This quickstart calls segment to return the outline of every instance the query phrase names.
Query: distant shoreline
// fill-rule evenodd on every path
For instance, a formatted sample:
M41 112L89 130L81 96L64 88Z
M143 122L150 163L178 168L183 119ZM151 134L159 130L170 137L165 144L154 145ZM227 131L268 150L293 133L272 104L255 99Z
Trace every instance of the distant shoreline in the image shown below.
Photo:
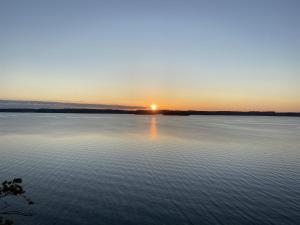
M78 114L122 114L145 115L155 115L178 116L202 115L212 115L235 116L281 116L296 117L300 117L300 112L285 112L263 111L203 111L187 110L183 111L177 110L159 110L155 111L147 110L130 110L108 109L84 109L76 108L54 109L42 108L38 109L24 108L4 108L0 110L0 112L5 113L62 113L69 114L67 113Z

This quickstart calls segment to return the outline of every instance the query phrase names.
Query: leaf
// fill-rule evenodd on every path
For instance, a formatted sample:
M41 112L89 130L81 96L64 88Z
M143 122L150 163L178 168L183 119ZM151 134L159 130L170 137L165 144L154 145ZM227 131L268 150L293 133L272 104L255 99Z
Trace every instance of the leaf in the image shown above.
M17 183L22 183L22 179L20 178L16 178L12 180L14 181L12 182Z

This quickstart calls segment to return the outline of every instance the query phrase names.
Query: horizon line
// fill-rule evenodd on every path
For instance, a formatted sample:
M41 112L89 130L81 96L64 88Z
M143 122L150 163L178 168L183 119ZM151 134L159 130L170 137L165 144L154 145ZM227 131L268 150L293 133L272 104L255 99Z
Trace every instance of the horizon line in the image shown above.
M131 110L117 109L99 109L77 108L63 108L59 109L41 108L35 109L37 108L0 108L0 112L5 113L56 113L67 114L71 113L80 114L124 114L147 115L158 115L179 116L202 115L213 115L236 116L285 116L300 117L300 112L287 112L265 111L230 111L226 110L222 111L214 111L192 110L168 110L166 109L162 110L140 109Z
M43 109L47 110L54 109L67 109L67 110L71 109L104 110L122 110L126 111L127 110L131 111L138 110L151 110L150 106L125 105L119 104L112 104L90 103L75 102L61 101L54 101L32 100L0 99L0 109L33 109L31 110L38 109ZM249 112L264 112L287 113L300 113L300 111L285 111L269 109L265 110L250 109L248 110L223 109L194 109L190 108L180 109L175 108L173 109L169 107L164 107L156 110L157 111L177 111L186 112L190 111L195 112L240 112L244 113Z

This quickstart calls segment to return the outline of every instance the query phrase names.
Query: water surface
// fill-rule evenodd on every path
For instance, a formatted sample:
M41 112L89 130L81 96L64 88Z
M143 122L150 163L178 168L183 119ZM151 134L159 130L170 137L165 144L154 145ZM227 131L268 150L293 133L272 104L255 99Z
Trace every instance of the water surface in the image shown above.
M149 225L218 224L227 225L260 224L297 225L300 219L300 118L278 117L202 116L177 117L165 116L49 114L26 114L0 113L0 180L16 177L23 177L28 194L37 203L30 208L19 201L12 207L35 213L33 217L14 217L16 224L41 225L127 224L138 225Z

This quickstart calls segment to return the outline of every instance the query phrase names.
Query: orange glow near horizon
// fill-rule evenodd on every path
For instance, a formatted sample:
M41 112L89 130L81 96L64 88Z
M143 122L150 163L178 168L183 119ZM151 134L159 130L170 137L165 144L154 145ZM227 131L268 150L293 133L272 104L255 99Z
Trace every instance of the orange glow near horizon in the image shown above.
M35 101L45 101L69 103L90 104L120 105L142 107L145 109L154 110L154 111L159 109L164 110L194 110L221 111L225 110L232 111L266 111L289 112L300 112L300 106L299 101L291 98L283 98L283 97L275 99L267 95L263 98L259 98L256 96L241 96L237 95L227 96L215 96L204 94L201 96L190 96L190 98L176 97L165 97L164 95L146 96L136 97L126 96L122 98L118 97L110 97L106 96L100 99L99 95L77 96L69 95L65 94L60 96L54 95L48 96L40 94L39 97L30 95L25 95L21 97L16 95L12 96L2 95L0 90L0 99L12 100Z

